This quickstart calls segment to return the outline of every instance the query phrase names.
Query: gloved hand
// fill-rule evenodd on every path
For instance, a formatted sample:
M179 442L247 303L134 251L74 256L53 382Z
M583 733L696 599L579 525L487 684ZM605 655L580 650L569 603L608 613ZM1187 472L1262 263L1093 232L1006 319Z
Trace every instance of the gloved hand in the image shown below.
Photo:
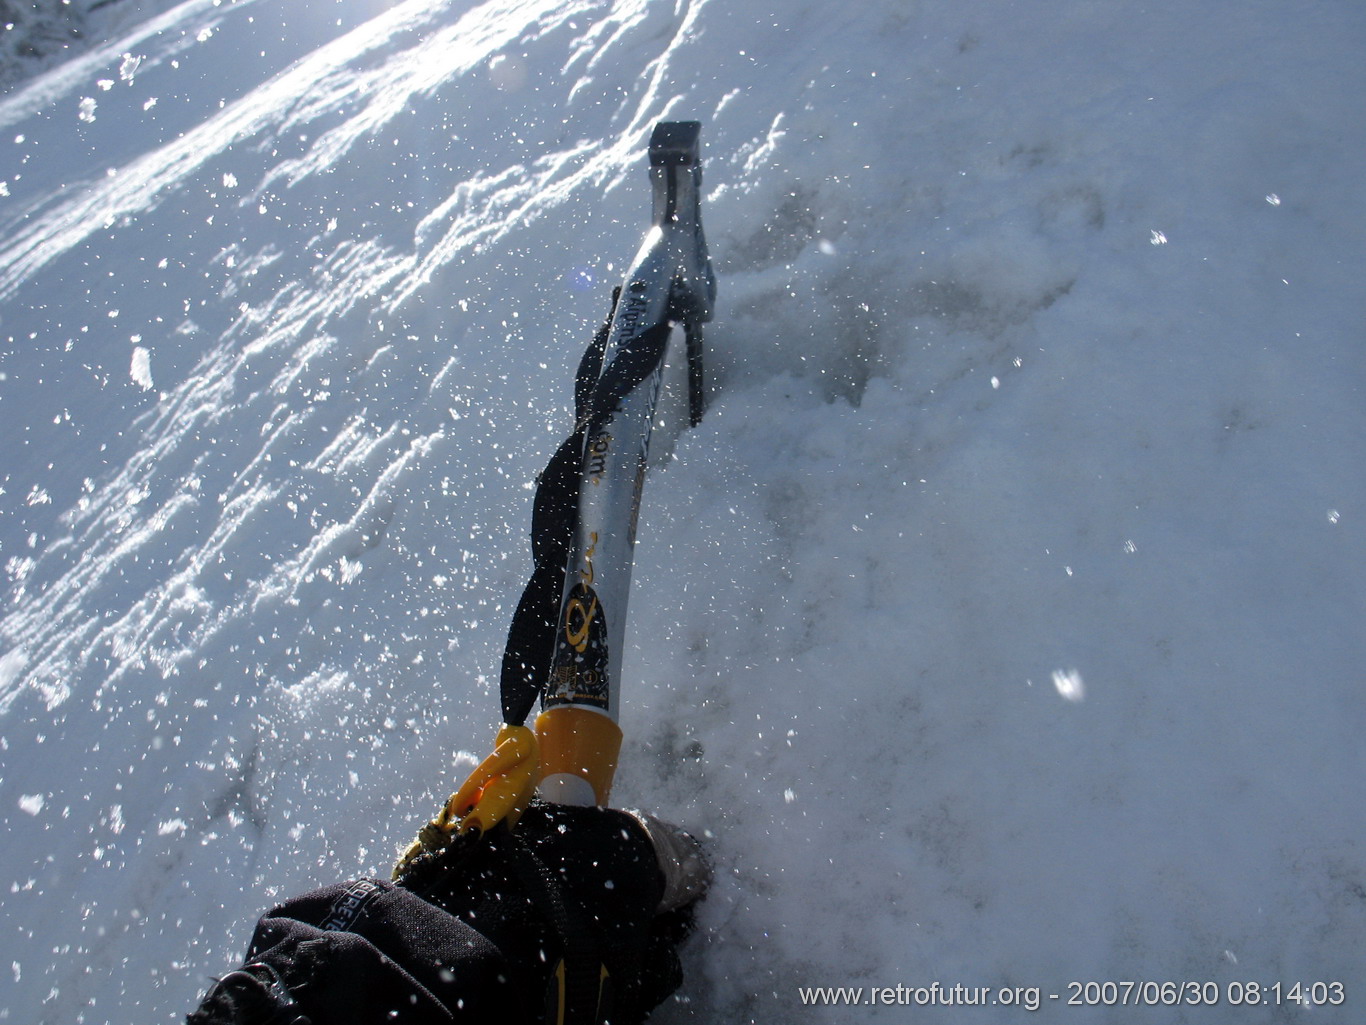
M699 845L685 833L645 814L534 803L515 829L459 837L447 851L418 860L397 885L368 879L318 890L279 905L259 921L244 967L214 985L190 1025L374 1025L498 1021L513 1025L558 1021L588 1025L610 1018L613 1025L640 1022L682 982L676 947L687 934L693 904L703 895L710 876Z

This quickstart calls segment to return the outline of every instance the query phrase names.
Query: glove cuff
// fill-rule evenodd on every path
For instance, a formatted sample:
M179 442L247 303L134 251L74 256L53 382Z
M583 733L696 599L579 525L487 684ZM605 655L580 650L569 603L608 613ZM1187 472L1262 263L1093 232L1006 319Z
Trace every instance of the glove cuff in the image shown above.
M704 896L712 878L711 868L701 844L687 832L648 813L629 809L626 813L638 822L650 840L665 883L664 890L657 913L661 914L687 906Z

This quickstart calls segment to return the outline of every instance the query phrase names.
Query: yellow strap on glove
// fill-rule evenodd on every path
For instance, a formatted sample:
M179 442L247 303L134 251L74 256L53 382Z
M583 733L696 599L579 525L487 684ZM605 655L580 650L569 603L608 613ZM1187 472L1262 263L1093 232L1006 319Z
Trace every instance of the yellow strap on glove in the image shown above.
M494 751L480 763L448 801L437 817L420 831L417 839L400 858L393 872L395 880L403 875L417 857L425 853L436 853L449 846L452 836L473 829L487 831L506 819L509 827L515 826L533 796L538 781L539 757L536 735L529 727L504 724L496 735Z
M539 757L536 735L529 727L504 724L497 734L494 751L475 769L451 798L442 814L443 820L458 819L457 832L463 833L472 828L487 831L505 819L510 827L515 826L531 799L538 781Z

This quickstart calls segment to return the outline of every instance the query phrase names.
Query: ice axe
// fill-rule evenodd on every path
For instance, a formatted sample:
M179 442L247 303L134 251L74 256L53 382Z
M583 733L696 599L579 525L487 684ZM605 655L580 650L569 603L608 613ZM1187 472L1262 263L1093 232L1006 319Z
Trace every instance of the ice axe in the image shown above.
M699 121L658 122L648 145L653 217L643 242L613 297L610 313L582 357L575 378L575 426L539 477L532 515L533 572L512 619L500 673L502 717L493 752L473 772L401 860L398 871L423 852L444 849L454 834L514 825L536 792L548 802L573 805L607 805L620 749L621 666L637 519L666 377L677 373L686 392L686 413L677 419L695 427L704 413L703 324L712 318L717 288L700 217L701 170ZM525 724L538 700L543 708L531 728Z

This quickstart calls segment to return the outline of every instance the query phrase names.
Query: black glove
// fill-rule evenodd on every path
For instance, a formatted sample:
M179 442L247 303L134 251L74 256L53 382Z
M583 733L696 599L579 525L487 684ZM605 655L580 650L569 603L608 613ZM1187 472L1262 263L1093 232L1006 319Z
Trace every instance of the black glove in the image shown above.
M374 1025L496 1021L510 1025L538 1025L542 1022L635 1025L682 983L675 946L686 936L692 904L706 888L707 869L695 840L651 817L612 810L534 804L513 832L500 828L483 837L463 836L442 854L419 861L397 885L368 879L314 891L271 910L258 924L244 967L217 982L189 1025Z

